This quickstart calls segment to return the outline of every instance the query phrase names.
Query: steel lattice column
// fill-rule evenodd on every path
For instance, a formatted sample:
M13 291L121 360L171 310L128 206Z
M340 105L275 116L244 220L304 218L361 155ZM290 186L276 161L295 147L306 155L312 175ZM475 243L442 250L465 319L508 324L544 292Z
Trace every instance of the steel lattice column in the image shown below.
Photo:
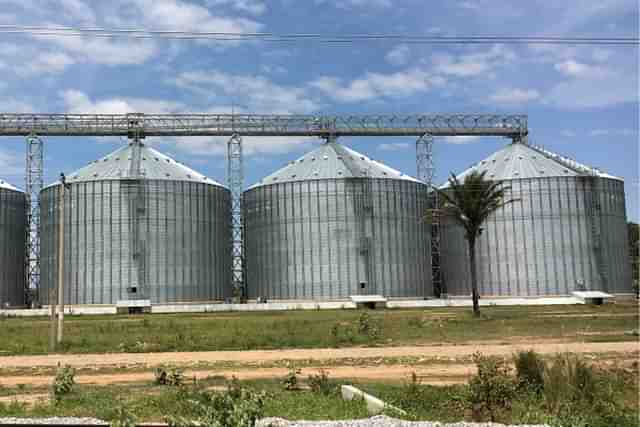
M43 142L37 135L29 135L26 139L26 156L25 189L27 196L28 203L27 212L27 219L28 223L26 240L27 242L27 258L26 273L27 279L25 292L27 299L27 303L30 303L31 292L35 292L37 299L40 281L40 201L39 196L44 184L43 177Z
M243 282L244 282L243 270L244 264L243 240L242 199L242 194L244 178L242 150L242 139L240 135L234 134L228 142L227 153L227 179L229 188L231 192L232 246L232 281L234 292L244 296Z
M417 175L418 179L423 182L429 187L430 193L429 208L431 224L431 249L432 283L437 296L447 292L442 287L440 263L440 226L438 194L434 189L435 170L434 151L433 153L434 137L429 134L425 134L416 140Z

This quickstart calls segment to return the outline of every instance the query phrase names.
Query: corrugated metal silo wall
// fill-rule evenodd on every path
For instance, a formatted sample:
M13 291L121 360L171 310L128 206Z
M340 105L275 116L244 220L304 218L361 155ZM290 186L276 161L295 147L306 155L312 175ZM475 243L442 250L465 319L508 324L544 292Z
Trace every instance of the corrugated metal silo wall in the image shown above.
M27 199L24 193L2 188L0 188L0 307L8 306L21 306L25 304L24 297L26 281L25 275L26 235L26 215Z
M245 245L246 257L246 283L249 298L265 297L269 299L290 300L340 299L359 294L381 294L388 297L423 297L432 295L430 252L430 228L424 218L427 208L427 188L423 184L402 180L349 178L343 179L313 180L267 185L244 192Z
M231 295L230 194L226 189L208 184L178 181L126 180L107 180L71 184L65 197L65 301L70 304L113 304L120 300L150 299L152 303L164 303L221 300ZM57 250L59 185L44 189L41 196L42 215L41 302L48 303L50 290L57 282Z
M623 182L617 180L586 177L552 177L540 179L522 179L505 182L511 188L505 198L518 200L501 209L486 221L476 247L479 291L481 295L512 296L567 295L580 288L581 282L587 290L601 290L614 293L631 293L631 278L628 254ZM462 228L450 220L443 219L441 246L442 281L449 295L470 295L468 251ZM594 194L599 203L592 199Z

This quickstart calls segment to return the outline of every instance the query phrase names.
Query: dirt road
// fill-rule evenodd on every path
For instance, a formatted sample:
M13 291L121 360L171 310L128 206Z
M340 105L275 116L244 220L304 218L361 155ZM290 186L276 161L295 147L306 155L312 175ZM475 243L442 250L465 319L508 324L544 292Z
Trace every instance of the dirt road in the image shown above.
M566 352L577 353L636 353L640 351L640 344L637 340L630 342L596 343L533 343L474 345L459 345L384 347L326 349L260 350L252 351L175 352L159 353L121 353L99 354L60 354L40 356L8 356L0 357L0 368L21 368L54 367L60 364L80 368L97 368L139 365L149 367L167 364L187 366L200 362L208 363L225 362L246 363L246 364L287 360L308 360L315 361L354 358L422 357L426 358L445 357L458 358L467 357L478 351L486 355L507 356L519 350L532 349L542 354L550 354Z
M413 371L427 384L440 385L461 383L475 372L474 365L438 365L420 366L394 365L392 366L358 367L330 367L323 369L334 379L394 380L399 381L407 380ZM213 376L224 377L229 380L234 376L241 380L250 379L259 379L282 378L289 372L287 368L241 368L239 369L207 370L188 371L184 373L188 380L193 378L202 379ZM76 376L76 382L80 384L103 385L129 383L151 383L154 379L154 372L134 372L128 373L81 375ZM0 376L0 386L9 387L25 384L35 387L49 386L53 380L53 376L49 375L35 376L21 375L19 376ZM300 374L302 378L319 372L319 368L303 368Z

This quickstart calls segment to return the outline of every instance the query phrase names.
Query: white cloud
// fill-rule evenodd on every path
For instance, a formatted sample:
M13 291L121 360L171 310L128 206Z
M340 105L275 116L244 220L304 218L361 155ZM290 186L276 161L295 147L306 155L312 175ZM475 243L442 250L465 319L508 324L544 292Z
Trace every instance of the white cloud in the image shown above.
M544 100L558 107L565 109L582 109L603 108L625 103L638 103L638 79L625 76L623 77L614 77L610 79L575 79L559 83L552 88Z
M378 149L384 151L399 151L404 150L409 148L413 145L409 143L405 143L397 142L395 143L382 143L378 145Z
M319 5L327 4L331 4L338 8L344 9L360 7L365 7L388 8L393 5L392 0L315 0L315 3Z
M585 63L578 62L574 59L570 59L562 62L556 63L554 67L557 71L567 76L579 78L601 78L612 74L611 72L603 67L590 65Z
M409 46L405 44L400 44L395 47L385 55L385 60L389 63L393 65L400 66L405 65L409 61L411 52Z
M575 131L571 130L563 130L559 133L563 136L568 137L574 137L577 135Z
M171 113L178 112L184 108L181 104L169 101L139 98L112 98L95 101L91 100L88 95L83 92L76 90L66 90L61 93L67 112L79 114L83 113L94 114L123 114L136 112L153 113Z
M465 135L459 136L447 136L442 138L445 142L449 144L456 144L460 145L478 142L483 138L481 136Z
M509 88L502 88L489 97L489 102L500 104L522 104L540 99L541 95L537 90L531 89Z
M255 21L248 19L227 17L212 15L208 9L195 3L181 0L137 0L129 1L119 0L126 5L131 3L136 6L141 24L146 28L186 31L204 31L230 33L251 33L259 31L263 25ZM135 15L128 15L133 17L135 21Z
M262 76L244 75L231 74L216 70L209 70L205 72L196 71L183 73L172 82L179 87L192 90L202 94L206 94L211 97L219 97L223 95L231 98L240 105L245 104L247 108L253 112L262 113L307 113L319 110L322 106L310 97L305 88L300 87L279 85Z
M100 38L84 37L63 37L41 36L33 36L36 38L56 45L65 50L73 62L88 62L106 65L137 64L141 64L147 61L157 52L157 48L154 42L146 40L120 40Z
M382 97L404 97L426 92L435 87L444 85L445 81L442 77L435 76L419 68L414 68L390 74L385 74L369 72L363 77L345 83L340 79L326 76L321 77L310 83L311 86L316 88L332 99L343 102L357 102Z
M241 12L245 12L254 15L261 15L266 11L266 7L265 3L261 0L207 0L206 2L207 6L212 7L225 6L229 6L236 10Z
M488 50L455 56L446 54L438 54L432 56L433 67L436 72L446 75L450 75L458 77L470 77L488 73L497 67L513 62L517 58L515 53L510 49L502 45L494 45Z
M590 132L590 135L595 137L602 136L633 136L638 134L638 129L624 128L620 128L618 129L615 128L611 129L595 129Z
M96 16L94 10L81 0L58 0L63 11L65 16L73 19L77 22L88 25L95 25L96 21Z
M243 137L243 154L247 156L269 155L287 153L307 149L311 143L317 141L317 138L307 137ZM169 144L173 146L178 150L185 152L192 155L205 156L226 156L228 137L177 137L175 138L162 138L161 144Z

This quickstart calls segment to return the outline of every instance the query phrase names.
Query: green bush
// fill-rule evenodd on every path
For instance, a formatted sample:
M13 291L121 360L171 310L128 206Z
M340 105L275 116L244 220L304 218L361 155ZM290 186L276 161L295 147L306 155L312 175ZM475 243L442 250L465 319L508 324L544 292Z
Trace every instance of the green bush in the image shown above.
M265 402L267 397L265 393L257 393L249 389L242 387L235 378L229 383L226 391L216 393L198 392L196 398L190 400L191 412L196 416L192 418L176 417L171 417L167 419L169 426L178 427L196 426L201 427L253 427L258 419L263 418Z
M475 353L473 358L478 370L477 375L472 378L469 383L470 400L474 414L474 418L482 418L486 412L489 416L493 423L501 413L510 409L512 401L515 396L516 386L514 381L510 374L511 368L503 361L496 358L486 357L479 353Z
M184 385L184 375L182 370L177 368L169 368L159 367L154 370L155 382L158 385L176 386L177 387Z
M75 384L75 369L71 368L71 367L67 365L63 367L58 366L57 372L52 386L54 399L57 403L61 400L63 396L68 394L72 392L74 388Z
M535 392L541 392L544 387L544 376L545 364L541 357L533 350L529 350L527 351L519 351L514 357L514 363L516 371L516 376L518 380L518 384L521 389L528 389Z
M315 375L309 375L308 379L308 383L311 390L316 393L319 393L326 396L333 394L336 390L336 385L329 381L329 376L327 371L323 369L320 369L319 373Z

